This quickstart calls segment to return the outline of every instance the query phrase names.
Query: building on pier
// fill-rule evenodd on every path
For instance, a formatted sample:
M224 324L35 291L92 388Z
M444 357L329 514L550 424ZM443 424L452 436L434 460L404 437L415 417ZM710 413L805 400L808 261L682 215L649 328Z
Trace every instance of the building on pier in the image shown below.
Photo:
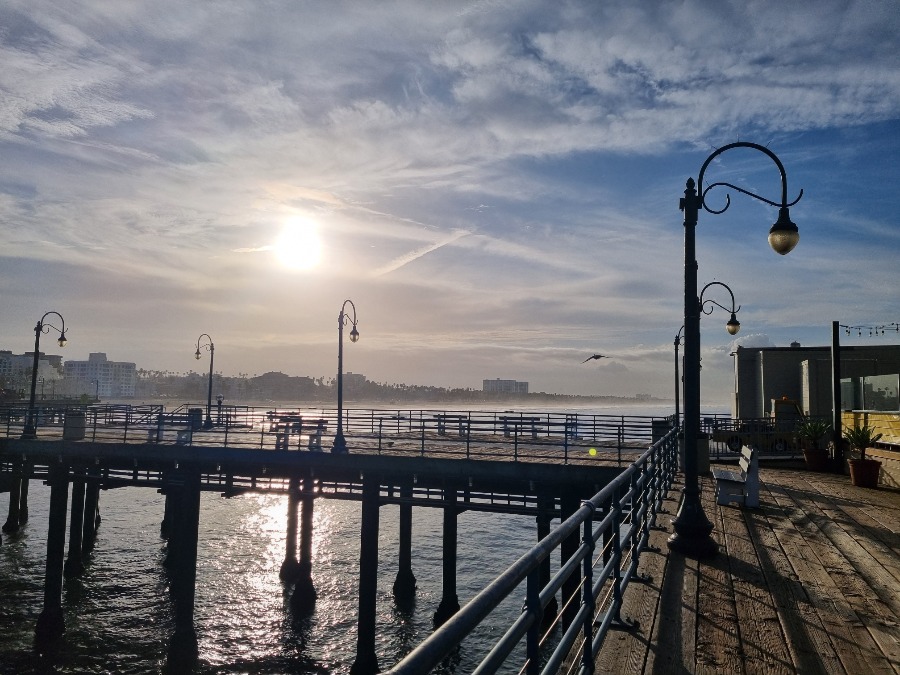
M734 353L734 391L732 397L732 417L736 419L762 418L772 413L772 402L784 397L798 401L803 412L812 416L829 416L832 412L832 371L831 348L823 346L804 347L795 342L789 347L748 348L739 346ZM875 346L840 346L841 379L843 383L841 398L845 408L857 408L860 397L854 394L852 382L861 379L900 373L900 345L879 345Z

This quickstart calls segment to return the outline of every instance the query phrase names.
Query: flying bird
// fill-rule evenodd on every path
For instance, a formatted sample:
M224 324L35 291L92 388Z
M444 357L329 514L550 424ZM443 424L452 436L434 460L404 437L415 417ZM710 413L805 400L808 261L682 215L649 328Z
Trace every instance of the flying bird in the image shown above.
M596 354L589 357L584 361L581 363L586 363L591 360L598 360L602 358L608 358L610 357L600 354Z

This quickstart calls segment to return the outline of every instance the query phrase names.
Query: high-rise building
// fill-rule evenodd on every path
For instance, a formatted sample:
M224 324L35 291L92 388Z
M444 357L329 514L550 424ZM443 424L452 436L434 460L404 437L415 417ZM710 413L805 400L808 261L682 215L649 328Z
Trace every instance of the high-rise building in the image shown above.
M66 382L66 390L70 395L85 394L102 398L130 398L135 396L136 376L136 363L108 361L106 353L90 353L87 361L67 360L64 364L64 370Z
M529 382L522 382L514 380L506 380L497 378L493 380L483 379L483 391L493 393L528 394Z

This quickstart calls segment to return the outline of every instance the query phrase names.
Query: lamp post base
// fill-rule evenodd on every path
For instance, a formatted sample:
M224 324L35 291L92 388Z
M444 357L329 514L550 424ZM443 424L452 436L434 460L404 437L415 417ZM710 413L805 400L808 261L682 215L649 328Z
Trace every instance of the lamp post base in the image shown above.
M674 533L669 537L667 545L670 550L692 558L701 559L709 559L715 557L718 551L718 545L711 537L713 526L705 514L698 500L691 500L685 495L677 516L672 522Z
M335 436L331 452L337 454L347 454L348 452L346 441L342 433L338 432Z

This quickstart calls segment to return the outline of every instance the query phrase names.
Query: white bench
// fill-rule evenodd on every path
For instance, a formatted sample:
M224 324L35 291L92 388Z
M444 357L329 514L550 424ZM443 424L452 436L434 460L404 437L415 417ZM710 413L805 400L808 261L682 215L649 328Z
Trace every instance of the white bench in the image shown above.
M716 483L716 504L725 505L731 502L737 502L749 507L759 507L759 473L758 456L756 448L743 446L738 471L716 468L712 470Z

